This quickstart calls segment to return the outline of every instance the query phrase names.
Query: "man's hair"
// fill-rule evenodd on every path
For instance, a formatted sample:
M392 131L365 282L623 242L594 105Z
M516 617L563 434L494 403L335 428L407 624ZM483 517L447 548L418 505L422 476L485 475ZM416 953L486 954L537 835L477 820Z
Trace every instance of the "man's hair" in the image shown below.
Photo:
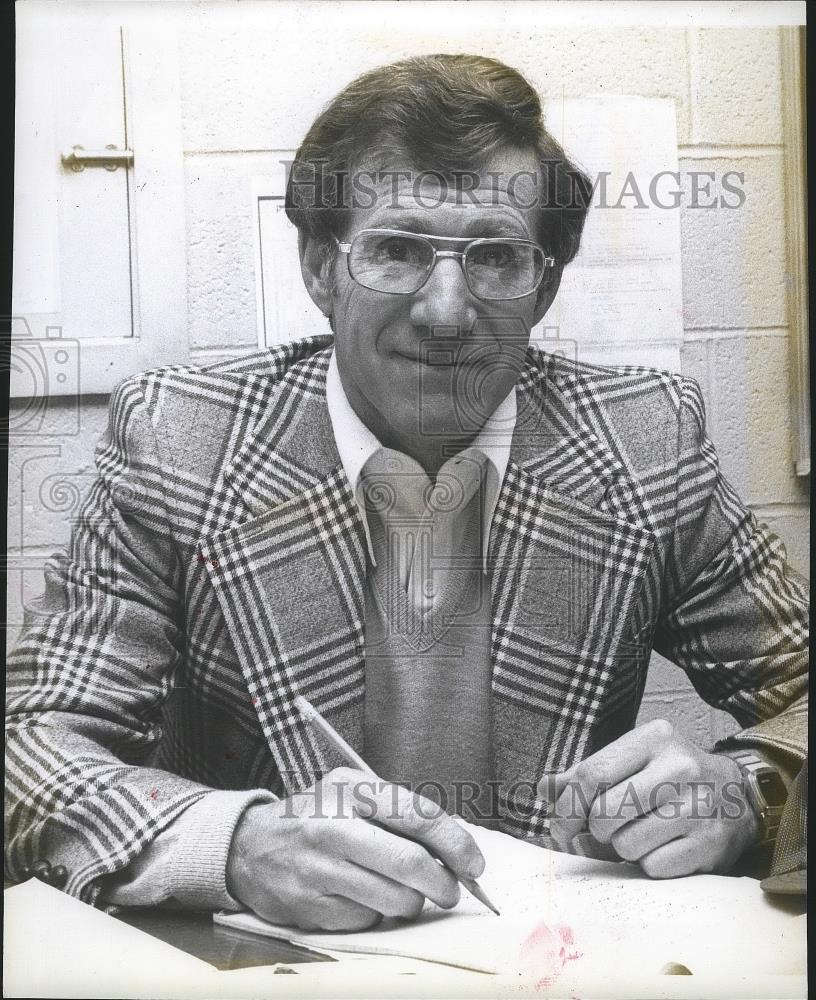
M545 128L540 98L519 72L494 59L468 54L443 54L411 58L375 69L350 82L316 118L301 144L289 171L285 205L287 216L300 232L326 243L344 234L346 217L351 201L349 178L354 170L377 161L392 168L396 157L403 159L401 166L438 172L446 178L483 169L493 155L508 148L534 152L540 165L536 197L540 215L537 238L562 267L576 255L593 188L587 176L566 157L562 147Z

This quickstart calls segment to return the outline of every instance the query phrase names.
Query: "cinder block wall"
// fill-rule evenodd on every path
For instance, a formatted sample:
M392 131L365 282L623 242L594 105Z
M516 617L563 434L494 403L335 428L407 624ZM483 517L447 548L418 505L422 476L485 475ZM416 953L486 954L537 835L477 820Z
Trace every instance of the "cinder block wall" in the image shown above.
M745 204L733 212L681 209L684 327L682 370L700 382L706 399L710 430L728 476L756 513L783 538L794 566L807 573L809 560L807 481L794 477L788 384L790 359L786 292L779 37L776 29L548 29L543 16L507 17L501 32L477 26L433 36L433 26L416 24L413 31L393 31L377 4L368 6L365 24L329 16L329 7L298 8L296 33L289 23L285 38L267 16L266 24L210 21L203 10L178 35L186 189L189 343L192 357L203 361L254 350L257 340L250 177L271 173L331 94L366 68L412 54L437 51L471 51L495 56L519 68L549 98L622 94L672 98L676 106L681 170L738 171L744 174ZM93 477L93 446L105 427L106 397L56 401L49 409L48 427L56 436L11 451L10 555L30 567L10 593L11 639L16 635L22 597L41 590L41 559L67 540L79 497ZM664 716L705 745L736 726L728 717L703 705L679 669L655 656L640 719ZM79 431L66 438L59 429L76 423ZM632 363L649 363L633 350Z

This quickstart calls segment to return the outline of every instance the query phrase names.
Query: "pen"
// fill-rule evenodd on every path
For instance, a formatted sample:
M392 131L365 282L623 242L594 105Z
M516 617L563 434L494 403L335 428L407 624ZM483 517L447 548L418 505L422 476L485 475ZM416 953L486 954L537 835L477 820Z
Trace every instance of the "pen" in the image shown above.
M359 755L334 729L305 697L298 695L294 700L295 707L303 718L321 732L334 747L344 756L348 763L369 775L373 779L379 782L381 780ZM489 899L483 890L475 879L457 875L451 872L464 887L480 902L497 915L501 915L499 911Z

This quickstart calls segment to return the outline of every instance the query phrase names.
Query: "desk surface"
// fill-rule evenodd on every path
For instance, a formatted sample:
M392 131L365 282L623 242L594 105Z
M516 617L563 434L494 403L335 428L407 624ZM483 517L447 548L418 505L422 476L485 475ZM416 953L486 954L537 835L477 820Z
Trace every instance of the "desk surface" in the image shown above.
M289 965L320 961L334 961L328 957L288 943L214 924L210 913L198 912L173 912L156 908L120 911L116 916L124 922L222 970L229 970L282 963ZM799 915L806 912L806 898L802 896L773 896L774 907L792 915ZM763 878L767 868L767 860L762 858L744 860L730 875Z
M319 961L330 962L334 959L282 941L215 925L210 912L171 912L153 908L122 911L116 915L120 920L224 971L280 963L295 964Z
M214 924L210 912L178 912L152 908L119 911L116 916L125 923L210 964L218 970L229 970L282 963L291 964L334 961L331 958L285 942L235 930ZM730 874L758 878L763 877L767 869L767 858L756 858L745 860ZM774 905L788 913L798 915L806 912L806 898L797 896L785 897L774 897ZM6 888L14 883L5 882Z
M4 965L9 996L117 997L152 996L171 998L191 996L191 984L197 984L197 995L230 998L265 995L283 998L295 995L333 996L356 1000L392 995L383 977L393 976L394 995L405 995L406 975L416 976L413 984L426 990L412 995L434 997L438 976L458 977L451 987L476 997L496 998L499 980L504 984L501 995L518 996L518 975L498 979L443 966L399 960L399 968L379 960L338 962L326 967L318 963L332 960L279 941L212 924L212 914L151 909L122 911L117 919L85 905L43 883L34 881L10 890L6 900ZM740 976L733 995L752 1000L765 995L801 999L805 994L804 976L799 971L804 953L803 924L784 923L805 909L805 899L776 897L770 907L779 913L778 925L784 935L767 934L775 950L786 934L798 957L788 973L759 969L769 982L760 989L754 972ZM674 985L660 981L659 995L684 1000L723 996L723 984L735 985L730 973L726 981L719 966L706 967L696 980L673 976ZM582 981L583 996L609 997L609 976L591 986ZM721 977L701 993L708 972ZM276 978L286 972L297 976L293 982Z

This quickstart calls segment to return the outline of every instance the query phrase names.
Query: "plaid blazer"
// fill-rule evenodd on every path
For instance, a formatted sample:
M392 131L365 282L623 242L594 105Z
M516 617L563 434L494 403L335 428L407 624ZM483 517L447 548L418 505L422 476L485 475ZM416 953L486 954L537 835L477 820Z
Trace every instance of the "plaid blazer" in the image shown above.
M126 866L162 829L210 788L300 790L340 762L292 708L295 694L304 693L354 747L363 751L365 542L361 517L336 449L324 394L332 337L319 335L233 362L164 368L127 379L112 395L109 430L97 449L98 478L85 502L68 551L48 561L45 595L28 607L25 631L11 658L8 681L7 872L13 879L38 856L68 868L67 891L94 902L101 878ZM784 547L744 507L721 475L705 430L701 393L691 379L641 368L615 369L569 363L532 349L517 387L518 421L491 531L493 747L504 829L520 837L546 833L547 823L529 788L545 771L561 770L629 730L635 724L652 647L684 668L703 699L733 714L745 728L735 740L771 746L801 758L806 748L807 594L803 581L785 567Z

